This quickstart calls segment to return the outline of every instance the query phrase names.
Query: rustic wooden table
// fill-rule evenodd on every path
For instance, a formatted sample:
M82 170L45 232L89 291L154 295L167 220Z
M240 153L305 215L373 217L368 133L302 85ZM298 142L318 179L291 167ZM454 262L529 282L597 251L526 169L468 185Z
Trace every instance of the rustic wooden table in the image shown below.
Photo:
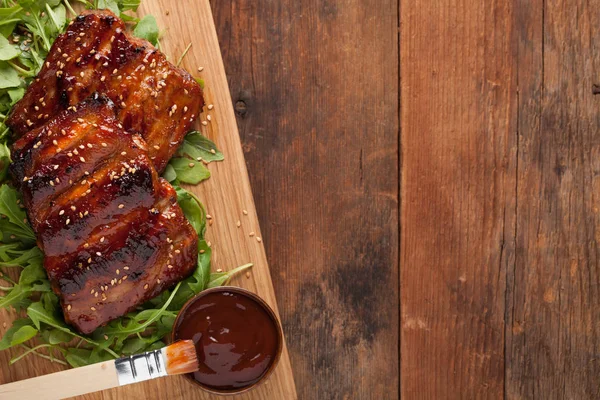
M445 399L449 398L572 399L600 399L600 202L600 95L600 51L593 51L600 40L600 8L595 2L582 0L479 1L375 0L213 0L212 5L274 281L289 347L300 399Z

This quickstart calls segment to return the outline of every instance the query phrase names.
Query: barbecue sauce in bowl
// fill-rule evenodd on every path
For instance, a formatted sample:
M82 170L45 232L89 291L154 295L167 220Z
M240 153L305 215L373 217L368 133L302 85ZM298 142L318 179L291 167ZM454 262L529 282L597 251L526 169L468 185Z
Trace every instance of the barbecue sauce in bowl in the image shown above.
M181 311L174 325L173 340L194 340L200 367L198 371L188 376L207 390L218 393L236 393L248 390L270 374L280 355L283 341L280 325L274 313L261 298L243 289L231 287L221 287L207 290L189 301Z

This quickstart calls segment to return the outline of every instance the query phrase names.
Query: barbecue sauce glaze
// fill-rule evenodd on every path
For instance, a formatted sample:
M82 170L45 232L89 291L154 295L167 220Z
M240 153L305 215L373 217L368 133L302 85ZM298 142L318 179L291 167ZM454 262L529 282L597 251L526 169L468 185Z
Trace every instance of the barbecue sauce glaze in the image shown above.
M199 361L200 368L192 377L203 386L221 391L238 390L251 386L260 380L270 368L276 358L279 347L279 337L276 323L264 308L250 297L233 292L224 291L209 293L194 300L184 309L175 326L175 340L194 340Z

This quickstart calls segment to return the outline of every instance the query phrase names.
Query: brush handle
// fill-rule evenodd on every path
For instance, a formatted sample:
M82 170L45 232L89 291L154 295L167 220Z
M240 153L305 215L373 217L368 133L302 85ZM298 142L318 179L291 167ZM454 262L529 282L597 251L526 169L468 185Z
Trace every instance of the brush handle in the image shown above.
M63 371L7 384L0 386L0 400L18 399L19 400L33 400L46 399L50 400L67 398L75 396L112 388L120 386L114 361L107 361L100 363L94 364L87 366Z

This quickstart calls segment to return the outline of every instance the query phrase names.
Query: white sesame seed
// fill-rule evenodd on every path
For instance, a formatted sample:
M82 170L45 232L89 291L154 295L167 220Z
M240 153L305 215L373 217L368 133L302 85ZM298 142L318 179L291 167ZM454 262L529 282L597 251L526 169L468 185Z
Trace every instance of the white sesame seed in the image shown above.
M60 210L59 213L60 217L61 216L63 215L65 211L64 210Z
M260 242L263 240L259 237L256 237L256 239L259 243Z
M204 69L204 67L199 67L197 68L198 72L202 72Z
M67 226L70 222L70 219L68 218L67 217L66 224Z
M80 161L83 162L85 162L85 158L84 157L80 157Z
M204 126L207 126L208 124L208 122L207 121L203 121L200 123Z
M239 219L236 224L238 228L241 227L241 222Z
M209 109L207 110L211 110L215 107L214 106L213 104L209 104L207 108Z
M124 204L119 204L118 208L120 209L124 208Z
M255 232L250 232L249 235L251 237L255 235Z
M248 211L244 209L243 211L242 209L242 211L244 215L248 215Z
M211 121L212 119L211 115L210 114L206 116L207 121Z

